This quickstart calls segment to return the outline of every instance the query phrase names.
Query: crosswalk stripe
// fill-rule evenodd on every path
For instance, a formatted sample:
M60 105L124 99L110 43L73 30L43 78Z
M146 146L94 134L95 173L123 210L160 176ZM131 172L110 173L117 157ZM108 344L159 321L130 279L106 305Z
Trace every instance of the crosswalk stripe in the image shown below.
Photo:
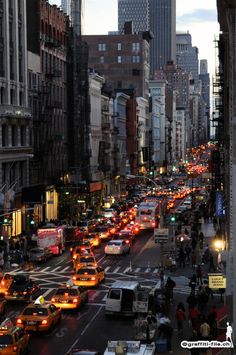
M49 266L41 270L40 271L40 272L44 272L49 269L50 269L50 266Z
M138 268L135 269L134 272L138 272L142 269L138 267Z
M53 288L50 288L46 290L42 295L45 299L47 295L51 292L52 292Z
M150 268L146 268L148 269L145 269L144 273L150 273L151 269Z
M126 267L126 269L122 272L125 273L127 272L130 271L130 266Z
M70 266L65 267L62 271L61 269L61 272L65 272L66 270L70 269Z
M154 274L158 273L159 269L158 271L158 268L155 268L153 272Z
M102 299L102 301L106 301L107 297L107 295L105 295Z
M60 270L60 266L59 266L55 268L51 271L54 272L56 272L59 268Z
M120 268L120 266L116 267L114 271L113 272L113 273L117 273Z
M109 272L107 271L112 267L108 266L105 268L105 272Z

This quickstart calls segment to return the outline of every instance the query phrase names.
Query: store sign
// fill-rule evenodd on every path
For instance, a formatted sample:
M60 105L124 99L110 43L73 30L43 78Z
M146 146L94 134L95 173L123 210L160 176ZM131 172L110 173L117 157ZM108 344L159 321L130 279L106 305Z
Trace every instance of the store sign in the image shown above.
M221 288L225 289L226 287L226 277L224 275L220 274L208 274L209 282L209 288L212 289L221 289Z
M220 191L216 191L215 204L215 213L216 217L223 217L224 215L223 198L223 193Z
M90 192L93 192L102 190L103 186L104 185L100 182L92 182L94 183L90 183L89 188Z

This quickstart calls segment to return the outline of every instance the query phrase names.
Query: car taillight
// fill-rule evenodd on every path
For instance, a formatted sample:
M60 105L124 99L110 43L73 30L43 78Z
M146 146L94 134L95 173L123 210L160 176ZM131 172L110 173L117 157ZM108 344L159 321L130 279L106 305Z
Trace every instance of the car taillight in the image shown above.
M17 324L22 324L22 320L21 319L17 319Z
M76 259L76 255L75 256L74 254L73 259Z
M90 279L94 281L94 280L97 278L93 277Z
M75 297L73 300L73 303L77 303L78 301L77 297L76 299Z
M109 236L109 232L107 232L106 235Z
M24 290L23 295L26 295L27 293L27 291L25 291Z
M72 246L70 249L70 252L74 251L73 250Z
M152 222L152 226L155 227L156 225L156 223L154 222Z
M3 281L0 283L3 285L6 283Z
M14 346L13 349L14 352L17 352L18 348L17 346Z
M138 232L139 230L139 228L135 228L135 231Z
M73 276L73 280L76 280L76 278L77 277Z
M53 298L52 297L51 302L55 302L55 298Z
M97 266L97 263L95 263L95 266Z
M127 245L128 244L131 242L128 240L125 241Z
M48 322L46 319L44 320L42 320L41 324L44 325L46 325Z
M5 294L6 295L9 293L6 291Z

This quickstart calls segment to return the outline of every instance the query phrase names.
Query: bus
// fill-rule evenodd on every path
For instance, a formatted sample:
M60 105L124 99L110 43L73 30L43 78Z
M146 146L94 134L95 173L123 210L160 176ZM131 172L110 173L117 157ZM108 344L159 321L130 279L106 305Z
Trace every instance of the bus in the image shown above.
M158 203L154 201L150 202L141 202L138 208L135 220L135 222L139 225L140 229L151 229L156 228L158 227L159 213L159 207L160 207L159 203Z

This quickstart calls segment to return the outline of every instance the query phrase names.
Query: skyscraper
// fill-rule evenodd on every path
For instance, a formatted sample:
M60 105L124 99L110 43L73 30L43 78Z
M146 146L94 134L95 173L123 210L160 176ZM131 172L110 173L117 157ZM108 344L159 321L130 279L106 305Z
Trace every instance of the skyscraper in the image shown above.
M151 53L150 57L151 65L151 74L154 74L155 70L162 68L170 61L176 62L176 0L150 0L150 22L151 30L154 34L154 38L151 42Z
M68 15L71 16L71 0L61 0L61 7L64 12Z
M121 33L125 22L129 21L133 21L133 28L134 32L152 30L154 37L150 44L150 54L151 74L153 75L155 71L163 67L169 61L176 62L176 0L118 0L118 28Z
M61 7L64 12L70 17L70 21L71 20L75 31L77 35L79 35L83 33L83 29L84 9L84 1L82 0L61 0Z

